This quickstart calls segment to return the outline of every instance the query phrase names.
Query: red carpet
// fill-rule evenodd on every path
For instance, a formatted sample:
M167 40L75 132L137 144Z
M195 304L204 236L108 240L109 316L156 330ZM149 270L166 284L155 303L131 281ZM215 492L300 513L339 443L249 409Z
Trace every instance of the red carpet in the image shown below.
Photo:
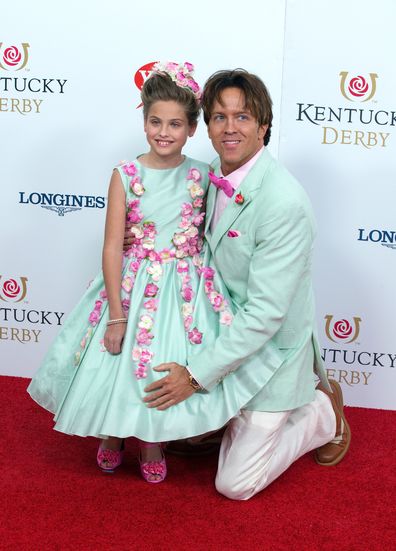
M187 459L168 456L168 478L163 484L149 485L140 478L132 440L127 442L127 452L123 466L113 475L102 474L95 465L96 440L69 437L53 431L51 415L40 408L26 395L27 379L0 377L2 463L0 550L52 550L142 550L190 550L297 551L301 550L340 551L396 551L396 454L396 412L346 408L353 435L350 451L342 463L335 467L327 468L316 465L310 455L304 456L267 489L247 502L233 502L216 493L213 483L216 470L216 457Z

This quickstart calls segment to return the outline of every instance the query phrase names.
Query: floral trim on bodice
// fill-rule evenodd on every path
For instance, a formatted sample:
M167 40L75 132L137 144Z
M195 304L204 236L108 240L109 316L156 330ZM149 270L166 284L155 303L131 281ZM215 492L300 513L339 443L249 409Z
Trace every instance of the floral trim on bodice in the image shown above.
M150 348L154 333L155 316L158 306L158 298L163 270L162 265L171 262L176 261L176 270L180 279L180 292L182 300L181 313L187 337L191 344L202 344L203 334L196 326L192 328L194 316L194 291L191 285L190 264L185 258L190 258L198 273L204 280L205 293L215 312L220 314L219 323L230 325L233 318L228 303L222 294L216 291L213 281L215 273L213 268L203 266L201 253L203 245L203 225L205 214L202 210L204 190L200 184L202 177L201 172L194 167L189 170L186 179L191 201L181 204L179 229L173 236L168 248L156 251L155 242L157 231L154 221L145 220L144 214L140 209L140 198L146 192L135 163L123 163L121 167L125 175L129 177L129 188L134 198L127 201L126 212L126 220L132 224L130 230L133 236L132 245L123 255L129 264L128 270L121 283L121 298L123 308L127 316L129 310L131 293L134 286L136 275L143 261L147 264L146 269L149 279L144 291L144 300L138 323L134 345L132 351L132 359L136 366L135 375L137 379L145 379L154 355ZM80 344L80 349L75 356L75 365L80 364L82 352L93 335L93 329L101 319L103 302L107 300L106 290L102 289L89 317L90 326ZM106 351L101 339L101 350Z

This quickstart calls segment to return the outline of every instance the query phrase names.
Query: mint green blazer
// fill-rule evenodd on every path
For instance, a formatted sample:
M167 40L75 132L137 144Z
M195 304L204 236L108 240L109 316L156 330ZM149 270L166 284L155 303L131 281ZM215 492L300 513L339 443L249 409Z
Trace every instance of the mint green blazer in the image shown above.
M220 382L234 391L246 395L246 409L262 411L284 411L299 407L313 400L317 375L329 389L317 339L311 269L312 247L315 231L315 225L310 201L302 187L279 162L274 159L265 148L263 153L243 181L238 191L244 199L240 205L231 198L212 235L210 225L218 191L212 184L208 192L205 234L212 253L214 266L222 277L231 295L235 312L234 320L226 334L220 336L212 346L205 348L189 360L189 369L195 377L208 391ZM241 234L237 237L228 237L228 230L236 230ZM219 159L213 163L215 172L219 173Z

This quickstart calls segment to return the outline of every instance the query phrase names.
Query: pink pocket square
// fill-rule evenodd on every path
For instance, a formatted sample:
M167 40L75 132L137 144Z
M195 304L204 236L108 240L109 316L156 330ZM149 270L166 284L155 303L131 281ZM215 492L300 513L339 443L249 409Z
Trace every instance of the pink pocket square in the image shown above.
M241 234L241 232L237 230L232 230L232 229L227 232L227 236L231 238L235 238L240 236Z

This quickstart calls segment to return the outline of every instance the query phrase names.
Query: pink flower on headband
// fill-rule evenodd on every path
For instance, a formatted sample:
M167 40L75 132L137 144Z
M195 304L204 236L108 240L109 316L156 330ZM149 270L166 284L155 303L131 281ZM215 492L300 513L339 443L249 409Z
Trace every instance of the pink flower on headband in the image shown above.
M168 62L166 65L166 69L169 71L176 72L178 70L179 64L172 62Z
M188 85L195 93L200 91L199 84L198 86L197 82L191 79L188 80Z
M176 77L177 81L175 82L180 81L178 82L183 83L184 87L187 83L187 79L186 76L182 71L178 71L176 74Z
M198 102L201 97L201 91L198 84L193 77L194 67L191 63L185 61L184 65L173 62L164 62L166 63L157 62L152 69L153 73L168 74L174 83L180 87L189 89L194 95Z

